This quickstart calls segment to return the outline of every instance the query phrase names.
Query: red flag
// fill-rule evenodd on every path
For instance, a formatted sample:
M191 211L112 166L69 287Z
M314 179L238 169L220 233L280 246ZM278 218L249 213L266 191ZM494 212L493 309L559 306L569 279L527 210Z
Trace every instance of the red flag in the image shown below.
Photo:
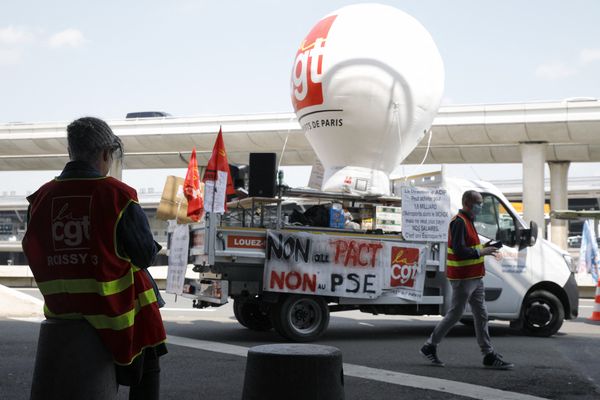
M187 216L195 221L199 221L203 212L203 200L200 188L199 174L195 147L194 147L189 161L188 168L184 184L184 194L188 202L187 212Z
M227 158L225 147L222 136L221 127L215 142L211 156L209 160L204 174L203 181L205 184L205 198L208 204L207 205L207 210L215 212L221 212L221 209L227 211L226 200L226 195L236 194L233 186L231 174ZM223 196L223 205L215 203L214 199L219 199Z

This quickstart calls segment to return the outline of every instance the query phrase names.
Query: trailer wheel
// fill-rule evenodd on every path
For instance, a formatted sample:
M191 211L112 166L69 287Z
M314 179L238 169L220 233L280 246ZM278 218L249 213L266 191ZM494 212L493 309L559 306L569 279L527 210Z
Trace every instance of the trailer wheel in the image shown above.
M559 299L553 294L544 290L536 290L528 295L524 302L522 313L523 331L530 335L543 337L547 337L555 334L559 330L563 323L564 317L564 309Z
M294 342L307 342L315 340L324 332L329 323L329 310L327 304L321 297L315 296L305 296L291 295L271 309L271 320L276 331L282 336Z
M235 318L243 326L251 330L260 331L269 331L272 327L269 312L261 310L261 306L259 302L234 299L233 309Z

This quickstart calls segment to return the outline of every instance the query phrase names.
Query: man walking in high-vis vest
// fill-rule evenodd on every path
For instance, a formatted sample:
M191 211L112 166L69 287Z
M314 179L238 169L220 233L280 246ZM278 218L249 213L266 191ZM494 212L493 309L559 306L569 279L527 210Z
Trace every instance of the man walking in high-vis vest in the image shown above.
M477 232L473 223L476 216L481 212L483 200L481 194L472 190L464 193L462 197L462 208L456 216L450 222L448 238L447 269L447 276L452 287L451 305L443 320L439 322L421 350L419 352L436 366L444 366L443 362L437 357L437 346L456 323L460 320L468 303L472 311L476 336L483 355L483 365L488 368L501 369L512 369L515 365L502 360L502 356L495 352L492 346L488 328L488 316L485 301L485 294L483 280L485 273L484 256L495 256L498 248L490 246L482 246Z
M116 377L120 384L130 386L129 399L159 399L159 357L167 352L165 344L166 336L159 309L160 295L154 282L147 271L160 247L154 240L146 217L138 203L136 191L118 180L107 176L114 157L122 157L122 143L105 122L94 117L85 117L72 122L67 129L68 150L71 161L66 164L60 176L45 184L29 197L28 227L23 242L23 248L36 281L45 301L44 312L47 318L86 320L95 329L104 345L112 355L116 368Z

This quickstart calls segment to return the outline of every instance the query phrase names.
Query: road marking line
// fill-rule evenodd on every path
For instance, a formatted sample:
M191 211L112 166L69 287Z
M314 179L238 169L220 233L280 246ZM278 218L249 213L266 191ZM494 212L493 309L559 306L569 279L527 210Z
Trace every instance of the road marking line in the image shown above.
M369 326L370 327L374 327L375 325L368 323L363 322L359 322L359 325Z
M544 398L477 385L455 381L409 374L352 364L343 363L344 375L354 377L421 389L438 391L483 400L493 399L500 400L546 400ZM166 340L170 344L202 350L238 356L247 357L248 347L233 345L217 342L193 339L177 336L168 335Z
M392 384L420 389L431 390L442 392L483 400L493 399L498 400L543 400L543 398L514 392L510 392L498 389L461 382L397 372L344 363L344 375L349 376Z
M201 350L205 350L237 356L246 357L249 349L248 347L227 344L218 342L208 341L177 336L167 335L167 343Z

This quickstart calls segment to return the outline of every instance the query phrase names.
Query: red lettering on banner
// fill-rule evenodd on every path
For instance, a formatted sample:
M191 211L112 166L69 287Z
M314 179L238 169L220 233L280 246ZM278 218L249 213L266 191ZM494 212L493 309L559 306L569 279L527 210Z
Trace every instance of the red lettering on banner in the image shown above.
M294 271L288 273L285 280L286 287L291 290L295 290L299 288L302 284L302 280L301 276L298 272Z
M335 248L334 264L342 264L346 267L367 267L365 266L375 267L377 258L378 251L384 246L380 243L373 243L359 242L352 240L337 239L330 242Z
M278 288L282 290L284 289L285 277L285 272L280 272L282 273L278 274L277 271L271 271L270 282L270 289L273 289L276 284Z
M296 291L300 289L304 292L310 292L315 293L317 288L316 274L310 274L305 273L301 274L296 271L287 272L283 271L279 272L275 271L271 271L270 281L269 285L270 289L276 288L280 290L284 290L287 289L291 291Z
M309 276L308 274L303 274L303 291L307 291L308 288L310 292L316 292L317 283L316 280L316 276L317 275L313 274Z

